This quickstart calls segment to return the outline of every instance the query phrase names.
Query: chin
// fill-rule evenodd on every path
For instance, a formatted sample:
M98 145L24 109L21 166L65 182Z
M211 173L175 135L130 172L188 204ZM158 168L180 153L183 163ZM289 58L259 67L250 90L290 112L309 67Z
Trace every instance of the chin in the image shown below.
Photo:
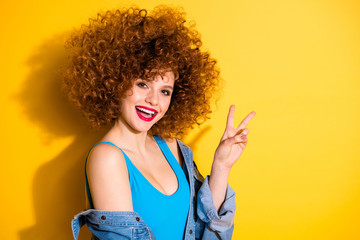
M134 120L136 121L131 121L131 125L130 123L129 125L134 131L139 133L142 132L148 132L162 117L158 116L156 116L161 118L158 118L154 119L150 122L147 122L143 120L139 119Z
M140 133L141 132L148 132L153 126L156 122L155 123L150 125L150 124L140 126L138 125L133 126L133 128L135 131Z

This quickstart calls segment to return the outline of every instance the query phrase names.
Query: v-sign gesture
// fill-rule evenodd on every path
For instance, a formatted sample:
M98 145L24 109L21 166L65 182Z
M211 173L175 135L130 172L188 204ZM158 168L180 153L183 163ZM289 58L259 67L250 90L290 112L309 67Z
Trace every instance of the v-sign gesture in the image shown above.
M234 163L238 160L245 148L248 141L247 135L250 131L246 127L250 121L256 114L256 112L252 112L247 115L239 125L236 129L234 125L235 106L231 105L229 111L225 131L215 152L214 161L222 165L227 168L231 169Z
M223 203L225 198L228 183L228 179L231 169L234 164L239 158L244 150L248 141L247 135L250 131L246 127L250 120L254 117L256 113L254 112L249 113L243 121L239 125L236 129L234 126L234 122L235 106L231 105L229 110L226 127L223 135L217 148L215 152L214 159L212 166L209 182L210 189L212 194L213 200L214 205L218 211Z

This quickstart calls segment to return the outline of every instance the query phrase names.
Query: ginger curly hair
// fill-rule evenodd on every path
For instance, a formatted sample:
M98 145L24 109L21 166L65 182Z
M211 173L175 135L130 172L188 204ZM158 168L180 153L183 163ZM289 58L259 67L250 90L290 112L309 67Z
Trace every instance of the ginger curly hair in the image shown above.
M216 64L216 60L210 57L210 52L200 50L202 43L200 35L194 28L194 22L186 25L185 14L181 8L171 8L163 5L155 8L152 12L136 7L120 10L107 11L103 13L98 13L96 18L89 18L89 25L84 25L79 29L72 32L65 44L68 57L68 62L64 70L63 87L70 100L78 107L88 120L92 128L111 126L119 116L119 105L125 92L131 88L134 80L140 78L147 79L162 72L153 69L170 69L174 72L176 77L174 89L169 109L162 119L151 127L149 134L165 137L181 137L196 124L203 123L211 112L210 104L212 99L220 92L221 86L220 72Z

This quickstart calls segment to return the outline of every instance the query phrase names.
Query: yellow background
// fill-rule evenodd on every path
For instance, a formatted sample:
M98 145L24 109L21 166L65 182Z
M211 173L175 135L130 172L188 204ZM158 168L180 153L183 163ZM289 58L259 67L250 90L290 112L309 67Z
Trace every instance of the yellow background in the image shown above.
M209 174L213 154L223 131L229 104L236 104L236 122L238 123L251 111L258 112L249 125L249 142L245 151L233 169L229 181L237 193L234 239L255 240L309 239L348 240L360 239L360 126L360 82L360 2L347 0L232 0L218 1L192 0L154 1L66 0L58 1L32 0L14 0L1 3L0 73L1 77L1 145L0 188L1 198L0 239L13 240L71 239L70 222L73 216L84 208L84 183L83 170L85 154L103 133L88 131L82 119L66 102L60 93L56 68L62 60L64 38L68 32L84 23L98 11L136 4L141 7L150 8L162 3L184 7L189 20L195 20L203 38L204 45L218 61L226 84L223 95L210 120L199 128L195 128L184 141L193 148L195 158L203 175ZM80 239L88 239L89 233L84 227L80 234Z

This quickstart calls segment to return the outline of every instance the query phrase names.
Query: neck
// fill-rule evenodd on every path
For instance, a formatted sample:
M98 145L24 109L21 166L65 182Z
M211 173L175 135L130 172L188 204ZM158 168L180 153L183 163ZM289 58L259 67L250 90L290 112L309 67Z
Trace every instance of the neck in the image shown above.
M109 136L115 144L117 144L123 148L129 151L140 153L146 153L148 146L153 140L152 136L149 135L147 131L145 132L139 132L135 131L124 123L121 119L118 119L110 130L109 132Z

